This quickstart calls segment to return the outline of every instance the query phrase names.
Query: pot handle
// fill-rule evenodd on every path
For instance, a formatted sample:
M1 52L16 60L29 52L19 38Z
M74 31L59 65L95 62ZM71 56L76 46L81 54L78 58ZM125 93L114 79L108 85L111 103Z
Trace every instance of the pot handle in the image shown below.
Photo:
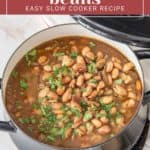
M15 132L16 130L16 128L11 121L0 121L0 130L4 131ZM1 84L2 80L0 77L0 90L1 88Z
M134 51L137 57L141 60L146 59L150 59L150 50L136 50L138 51ZM144 93L143 105L145 105L149 103L150 103L150 91L148 91Z

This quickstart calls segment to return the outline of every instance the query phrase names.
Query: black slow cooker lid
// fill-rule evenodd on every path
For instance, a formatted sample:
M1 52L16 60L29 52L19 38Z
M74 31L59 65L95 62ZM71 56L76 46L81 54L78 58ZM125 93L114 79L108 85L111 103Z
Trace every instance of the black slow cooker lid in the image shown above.
M115 40L127 43L131 45L143 47L150 47L150 17L141 17L143 16L137 17L132 16L124 17L114 17L89 16L85 16L77 15L79 16L74 16L74 19L81 24L87 28L99 34L101 34L114 40Z

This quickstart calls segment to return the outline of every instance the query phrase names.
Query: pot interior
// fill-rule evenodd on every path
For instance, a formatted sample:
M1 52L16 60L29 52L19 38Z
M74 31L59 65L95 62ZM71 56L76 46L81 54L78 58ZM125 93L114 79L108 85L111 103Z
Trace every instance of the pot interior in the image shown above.
M136 57L134 53L130 50L128 46L111 40L105 38L100 36L100 35L94 33L78 24L67 24L65 25L61 25L46 29L42 31L35 34L28 39L23 43L21 45L14 53L10 59L6 67L3 78L3 82L2 86L3 92L3 98L5 101L5 91L8 79L13 69L18 62L28 51L41 44L47 41L57 38L67 36L83 36L96 39L105 43L117 49L132 62L133 62L138 72L141 79L143 85L143 76L141 68L137 58Z

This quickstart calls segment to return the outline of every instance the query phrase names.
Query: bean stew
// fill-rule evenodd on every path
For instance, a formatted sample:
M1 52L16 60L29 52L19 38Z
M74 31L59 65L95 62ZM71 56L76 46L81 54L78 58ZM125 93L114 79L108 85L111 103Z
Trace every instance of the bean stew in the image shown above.
M119 133L129 122L135 114L141 98L143 88L138 74L134 65L116 49L100 41L86 37L71 36L69 37L63 37L49 41L31 50L21 59L13 70L9 78L6 89L6 106L11 116L22 130L30 136L46 144L64 147L72 148L89 147L103 142Z

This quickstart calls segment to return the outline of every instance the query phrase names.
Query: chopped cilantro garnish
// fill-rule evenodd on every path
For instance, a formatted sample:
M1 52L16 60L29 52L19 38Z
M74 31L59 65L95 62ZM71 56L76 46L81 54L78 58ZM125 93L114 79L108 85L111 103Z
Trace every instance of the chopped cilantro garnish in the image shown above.
M22 106L20 102L21 101L16 100L15 105L17 109L21 109L22 107Z
M116 85L117 84L120 84L124 81L121 79L117 79L119 80L115 80Z
M93 116L91 112L87 111L84 113L83 120L84 122L89 121Z
M70 56L71 56L72 59L76 59L78 55L78 53L76 52L71 52Z
M114 107L116 104L117 103L113 102L112 103L105 105L107 104L103 104L100 100L101 106L101 108L107 112L109 112L113 106Z
M121 116L123 115L119 112L117 112L115 116L117 118L123 117Z
M53 56L58 57L64 56L66 54L63 52L57 52L53 54Z
M98 81L94 79L90 79L89 82L92 83L96 84L97 82Z
M81 115L79 110L74 108L71 108L71 112L78 117L80 117L80 115Z
M98 113L100 114L96 114L96 118L106 117L107 115L103 113Z
M35 61L37 57L37 53L36 49L34 49L30 51L25 55L25 59L26 61L28 66L31 66L34 61Z
M56 90L56 88L61 86L62 85L62 81L59 79L57 79L53 77L49 77L48 80L49 83L52 90Z
M95 73L97 70L95 62L92 62L92 60L88 66L88 72L91 73Z
M69 122L65 127L61 128L60 132L59 132L62 138L65 138L65 136L67 129L71 127L72 126L72 122Z
M83 99L80 103L82 108L85 110L87 110L88 104L87 106L87 102L84 100Z
M56 76L60 74L65 75L68 73L68 69L65 65L59 68L55 68L54 71L54 76Z
M18 72L14 70L13 70L11 74L12 77L15 78L18 76Z
M32 108L35 109L39 109L40 107L39 103L34 103L33 105L32 103Z
M19 122L22 124L35 124L36 122L36 121L35 117L31 116L32 117L19 118Z
M96 46L96 45L92 40L90 43L89 41L89 46L92 48Z
M26 81L24 80L26 79L22 79L21 81L20 79L20 87L25 90L28 89L28 85Z
M54 123L56 120L56 116L52 113L51 109L53 109L49 106L42 106L41 109L42 114L45 118L46 116L46 118L50 123Z

